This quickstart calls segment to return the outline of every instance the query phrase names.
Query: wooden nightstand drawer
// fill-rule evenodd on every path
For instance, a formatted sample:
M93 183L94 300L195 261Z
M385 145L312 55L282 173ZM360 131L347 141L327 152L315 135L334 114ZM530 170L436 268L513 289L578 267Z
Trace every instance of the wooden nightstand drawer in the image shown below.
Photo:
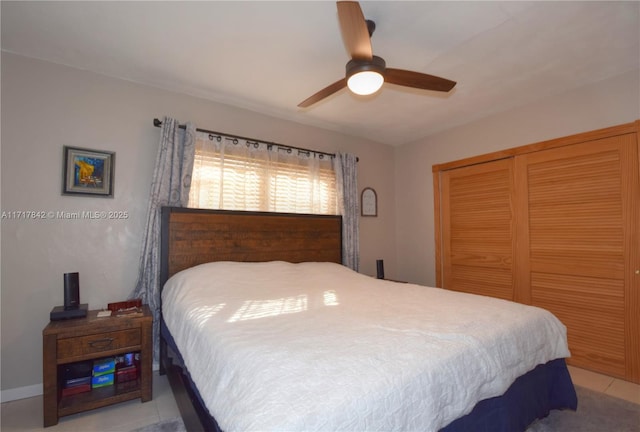
M57 344L57 357L59 360L108 351L129 347L141 345L141 336L139 328L133 329L102 333L87 336L58 339Z

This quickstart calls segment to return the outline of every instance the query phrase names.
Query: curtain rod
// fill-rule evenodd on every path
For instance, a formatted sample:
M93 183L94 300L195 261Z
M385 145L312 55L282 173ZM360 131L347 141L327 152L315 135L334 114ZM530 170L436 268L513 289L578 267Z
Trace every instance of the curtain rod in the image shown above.
M233 138L240 139L253 142L257 142L275 146L286 149L299 150L297 151L326 155L334 158L336 154L319 151L302 148L298 147L260 140L224 133L197 128L196 131L216 135L225 136ZM162 121L157 118L153 118L153 125L156 127L162 127ZM179 128L185 129L185 125L179 125Z

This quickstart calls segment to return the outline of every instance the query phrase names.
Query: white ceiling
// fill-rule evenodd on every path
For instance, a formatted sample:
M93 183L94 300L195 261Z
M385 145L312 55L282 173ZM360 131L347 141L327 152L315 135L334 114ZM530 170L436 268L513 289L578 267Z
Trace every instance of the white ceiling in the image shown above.
M344 66L349 59L341 38L334 1L254 2L1 2L2 50L210 99L305 124L313 125L397 146L473 120L640 68L640 2L598 2L478 2L384 1L360 2L365 16L378 24L372 39L373 53L384 58L389 67L419 71L459 82L449 94L403 88L388 84L375 96L358 97L344 90L307 109L296 108L298 103L317 91L344 76Z

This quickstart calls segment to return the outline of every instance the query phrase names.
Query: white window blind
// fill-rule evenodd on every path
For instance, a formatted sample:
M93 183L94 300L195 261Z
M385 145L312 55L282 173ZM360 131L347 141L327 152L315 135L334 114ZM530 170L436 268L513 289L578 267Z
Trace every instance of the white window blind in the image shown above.
M198 132L196 139L196 147L189 201L189 207L217 209L325 214L338 214L336 180L332 158L327 155L282 148L272 145L216 136Z

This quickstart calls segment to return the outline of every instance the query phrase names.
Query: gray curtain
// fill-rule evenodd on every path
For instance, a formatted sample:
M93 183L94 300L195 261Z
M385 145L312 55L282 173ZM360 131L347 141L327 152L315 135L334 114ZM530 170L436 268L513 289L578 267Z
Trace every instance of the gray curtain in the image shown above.
M357 272L359 268L359 204L357 180L357 160L356 156L348 154L338 153L335 158L335 168L340 208L343 219L343 264Z
M138 280L132 298L142 298L143 302L148 304L154 315L153 331L154 349L154 359L158 360L159 334L160 302L159 293L160 261L161 207L166 206L184 207L188 205L189 193L195 150L195 128L193 124L187 123L185 129L180 129L178 120L165 117L162 124L160 142L151 187L151 194L148 207L146 226L139 266Z

